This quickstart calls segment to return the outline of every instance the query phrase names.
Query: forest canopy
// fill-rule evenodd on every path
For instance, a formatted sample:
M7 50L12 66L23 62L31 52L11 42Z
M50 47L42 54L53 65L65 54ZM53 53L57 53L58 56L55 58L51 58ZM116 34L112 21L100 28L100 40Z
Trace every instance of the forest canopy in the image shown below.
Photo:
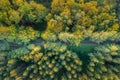
M0 0L0 80L120 80L120 14L120 0Z

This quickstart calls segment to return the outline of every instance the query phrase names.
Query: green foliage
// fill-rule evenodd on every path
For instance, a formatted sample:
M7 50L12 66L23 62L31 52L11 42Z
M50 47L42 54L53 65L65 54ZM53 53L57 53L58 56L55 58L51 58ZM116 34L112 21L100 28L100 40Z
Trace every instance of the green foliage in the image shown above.
M10 46L8 42L4 41L0 41L0 51L3 51L11 49L10 48Z
M7 72L7 65L6 67L7 61L6 59L8 52L5 51L3 52L0 51L0 79L1 79L5 78L3 77L6 76Z
M6 11L10 9L10 2L7 0L1 0L0 5L0 10L5 10Z
M43 33L42 33L41 37L45 40L50 41L56 41L57 39L57 37L54 33L47 31Z
M67 50L67 46L66 45L59 42L48 42L44 44L45 51L46 50L51 50L49 51L53 50L51 51L61 52L65 52ZM52 45L52 46L51 47L51 45Z
M97 32L92 34L90 38L90 40L99 44L100 43L104 42L108 40L109 41L113 41L117 40L117 38L119 34L115 31L111 31L109 32L105 31L103 32Z
M17 35L17 39L22 41L24 43L28 43L32 40L34 40L38 38L39 36L40 38L40 34L37 30L36 32L32 27L24 28L26 27L21 27L17 30L19 31L15 34ZM18 33L18 36L17 34Z
M107 41L112 42L119 42L120 40L119 39L119 35L120 33L117 31L116 30L108 31L94 32L93 30L89 29L88 30L84 30L83 33L83 35L84 39L95 42L96 43L101 44L99 43L109 42ZM114 27L114 29L115 29L115 28Z
M79 0L81 1L71 0L60 0L62 1L57 0L53 0L51 5L52 11L51 9L52 13L49 13L47 17L46 18L48 21L48 27L46 27L50 30L53 30L54 32L65 31L70 31L74 32L79 29L82 30L89 28L91 26L95 26L94 32L95 31L109 30L107 29L110 28L116 23L118 23L116 16L116 14L114 10L111 12L110 12L114 6L107 3L108 2L96 0L89 1ZM57 28L58 30L54 30ZM101 4L103 5L100 5ZM57 27L56 26L57 24Z
M3 73L1 72L2 79L7 79L5 78L14 79L18 79L16 78L25 79L43 79L47 80L47 79L51 80L56 79L62 79L63 77L67 79L80 79L80 72L82 68L81 67L82 63L81 61L76 54L71 51L67 50L66 46L65 49L62 44L59 46L57 46L58 45L59 45L58 43L54 43L56 46L56 47L53 45L50 46L46 44L46 47L44 47L45 51L41 52L41 48L38 46L33 45L35 44L30 44L26 46L23 46L19 48L8 51L9 53L5 56L7 57L6 61L7 61L6 63L4 62L5 65L7 65L7 70L6 68L3 70L6 70L5 73ZM60 49L55 49L58 47ZM52 47L54 47L55 48L50 48ZM1 53L0 55L2 55ZM32 73L29 73L30 72Z
M41 22L42 18L43 20L46 15L47 11L45 7L41 4L38 4L32 1L29 3L25 2L27 3L23 3L25 4L21 6L18 10L24 18L28 21L35 23Z
M13 58L18 58L24 55L29 53L29 50L27 48L23 47L21 48L19 48L14 50L13 48L12 52L11 50L8 56L8 58L12 59Z
M65 43L63 44L68 44L78 46L79 45L81 40L82 40L82 35L80 31L76 31L75 33L63 32L62 32L58 34L53 33L49 31L47 31L41 35L42 38L47 41L59 41Z
M82 37L80 33L78 31L77 35L76 33L70 34L72 33L62 32L58 35L60 41L67 43L70 43L72 45L77 45L78 46L79 45L81 40L82 40Z
M119 27L120 29L119 20L119 11L119 7L118 3L115 3L115 0L51 0L10 0L1 0L0 3L0 80L120 80L120 46L115 44L120 42L120 36ZM36 26L40 26L40 28L44 28L45 31L38 31L39 28L36 28ZM84 41L87 40L89 40L89 42ZM110 42L115 43L114 45ZM49 7L51 3L51 8Z
M110 80L108 79L115 80L113 79L118 80L120 79L120 71L119 73L120 69L120 65L119 60L120 60L119 55L120 55L119 53L120 49L118 45L111 44L111 45L102 46L98 47L95 49L95 53L93 53L89 54L90 58L90 62L88 66L88 69L86 70L88 77L95 80L98 79L106 80L106 79Z
M40 22L43 21L47 13L47 11L46 7L45 7L41 4L39 4L33 1L27 2L28 1L18 0L11 0L13 1L5 0L7 1L2 0L0 10L1 10L0 15L1 13L0 18L0 24L6 25L10 25L19 24L17 23L24 25L26 25L26 23L35 23L35 24Z
M8 17L12 24L13 23L14 25L14 23L17 24L20 22L21 18L20 13L14 10L9 10L8 14L10 14L10 16Z
M29 43L30 41L35 39L39 37L40 37L40 33L37 31L36 31L31 27L25 27L21 26L21 27L17 29L17 28L13 26L7 27L0 26L0 40L5 40L9 42L16 42L18 44L24 43L25 44Z

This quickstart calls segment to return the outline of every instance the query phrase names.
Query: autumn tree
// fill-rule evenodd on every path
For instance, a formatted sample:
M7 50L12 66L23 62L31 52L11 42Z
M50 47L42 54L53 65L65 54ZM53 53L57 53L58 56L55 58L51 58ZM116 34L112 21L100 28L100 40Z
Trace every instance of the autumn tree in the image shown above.
M115 11L111 12L111 11L113 7L113 5L112 7L110 3L109 5L106 1L92 0L93 1L89 0L87 1L81 0L53 0L51 5L52 11L51 9L51 13L48 14L46 18L48 21L48 29L53 29L53 30L58 28L58 33L60 31L71 31L73 32L77 30L83 30L89 28L90 26L94 26L95 30L94 28L94 31L109 30L108 29L113 27L114 24L117 24L118 26L118 21L116 19L116 15ZM57 25L57 26L55 25L56 23ZM51 23L52 21L52 25ZM55 30L56 32L57 30Z
M8 26L14 24L12 25L16 24L25 25L29 25L35 23L33 24L39 23L44 20L45 17L47 13L47 11L46 7L45 7L41 4L39 4L31 0L32 1L22 0L2 0L0 3L0 11L1 9L0 15L1 13L0 18L0 24L3 24Z

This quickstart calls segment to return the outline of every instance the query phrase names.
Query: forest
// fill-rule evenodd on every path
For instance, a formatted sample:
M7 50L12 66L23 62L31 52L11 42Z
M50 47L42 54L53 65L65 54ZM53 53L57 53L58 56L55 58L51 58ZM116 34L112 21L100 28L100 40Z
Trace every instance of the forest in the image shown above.
M0 0L0 80L120 80L120 0Z

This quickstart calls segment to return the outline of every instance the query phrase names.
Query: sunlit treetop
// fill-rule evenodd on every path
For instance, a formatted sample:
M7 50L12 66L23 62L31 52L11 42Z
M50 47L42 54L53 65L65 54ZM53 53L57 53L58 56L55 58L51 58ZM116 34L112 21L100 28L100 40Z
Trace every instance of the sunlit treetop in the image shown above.
M48 14L46 18L48 21L48 23L52 21L50 20L54 20L57 24L62 24L62 27L56 26L54 27L58 28L62 28L60 29L64 31L67 29L69 31L74 31L78 29L82 30L85 29L89 28L91 26L95 26L95 31L107 30L107 29L112 27L114 24L115 23L119 22L118 21L116 17L116 14L114 10L114 3L113 5L110 3L106 3L109 1L107 0L103 1L95 0L60 0L62 1L58 0L53 0L51 6L52 10L51 8L51 13ZM53 27L49 27L52 25L48 24L48 28L51 29L49 28L53 29ZM59 20L58 18L59 16ZM60 21L61 20L63 21Z
M34 24L32 23L38 23L44 20L45 15L46 17L47 11L46 6L45 8L42 4L38 3L35 3L37 2L30 0L32 1L22 0L2 0L0 3L0 11L1 9L0 15L1 13L0 18L0 24L7 25L7 26L12 24L16 24L25 25L28 23Z

